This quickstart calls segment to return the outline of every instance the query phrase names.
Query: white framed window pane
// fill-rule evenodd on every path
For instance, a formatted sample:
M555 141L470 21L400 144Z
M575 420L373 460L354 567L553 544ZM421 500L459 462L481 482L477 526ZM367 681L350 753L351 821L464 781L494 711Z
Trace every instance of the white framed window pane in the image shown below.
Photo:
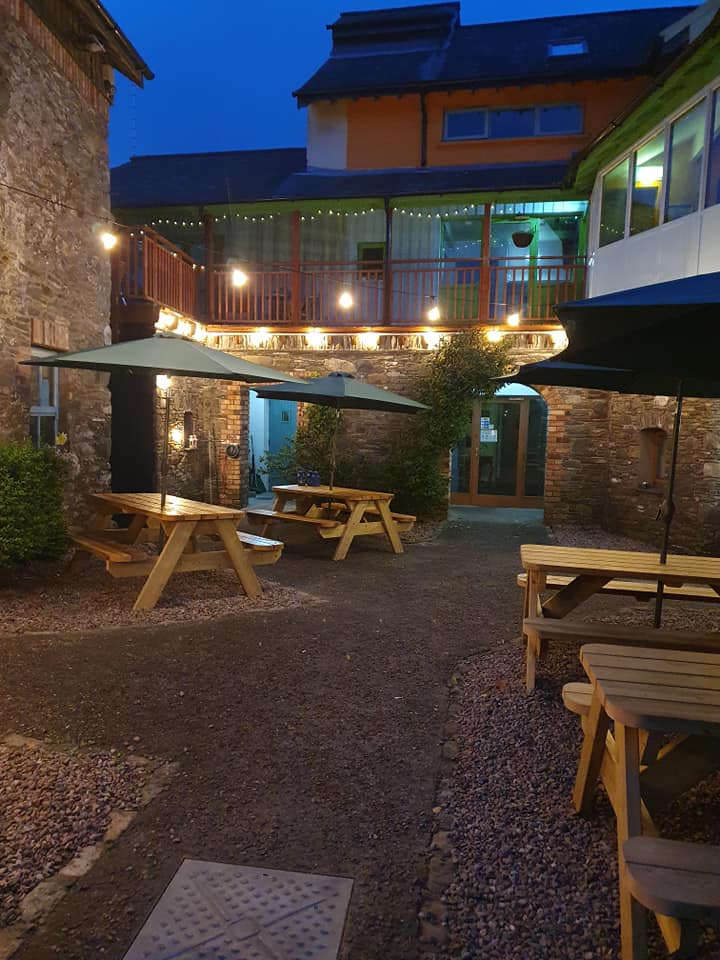
M508 138L529 137L535 135L535 108L527 109L511 109L490 111L489 120L489 138Z
M704 150L706 101L702 101L675 121L671 127L665 219L669 221L677 219L698 210Z
M541 107L538 111L538 131L540 135L556 135L578 133L582 132L583 126L583 114L582 107L578 105L561 105L563 106Z
M720 203L720 90L714 92L713 98L708 165L708 176L705 202L706 206L712 206Z
M467 110L446 112L444 138L448 140L471 139L485 138L487 134L487 112L484 108L479 110Z
M664 156L665 136L663 130L634 153L632 193L630 219L630 234L633 235L651 229L660 223L660 199L664 174Z
M630 163L630 159L626 158L605 174L602 183L599 246L605 246L624 237L627 200L627 189Z

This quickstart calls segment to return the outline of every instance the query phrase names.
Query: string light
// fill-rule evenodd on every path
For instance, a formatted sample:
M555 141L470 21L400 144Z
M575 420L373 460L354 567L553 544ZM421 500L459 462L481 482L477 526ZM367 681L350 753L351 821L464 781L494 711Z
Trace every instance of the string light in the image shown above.
M248 282L248 275L241 269L236 268L232 270L232 281L233 285L237 287L241 287L245 286Z
M350 309L354 304L354 299L352 295L349 291L345 290L340 295L338 298L338 305L343 309Z
M441 314L439 306L435 304L430 307L427 313L428 320L432 322L436 322L440 320Z
M108 251L112 250L116 245L118 241L118 236L108 231L103 231L100 235L100 240L104 249Z

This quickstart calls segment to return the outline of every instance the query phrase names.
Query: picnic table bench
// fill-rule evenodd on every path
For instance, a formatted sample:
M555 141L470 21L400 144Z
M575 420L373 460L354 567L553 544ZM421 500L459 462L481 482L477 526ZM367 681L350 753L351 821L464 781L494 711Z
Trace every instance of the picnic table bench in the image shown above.
M669 803L720 766L720 654L685 650L588 644L581 649L581 661L590 681L590 702L586 712L586 691L576 684L564 691L564 701L582 715L585 735L572 799L578 812L587 813L594 803L596 780L601 778L617 818L622 960L645 960L647 955L645 919L641 904L658 910L658 921L669 950L688 950L694 930L677 922L718 909L720 896L712 883L720 874L717 848L699 847L694 860L688 844L670 848L665 841L657 843L657 830L652 819L654 810ZM683 866L697 874L678 887L675 872ZM710 884L709 897L701 893L702 884Z
M130 493L104 493L92 495L97 511L92 530L70 530L70 537L77 549L85 554L97 556L105 562L106 570L114 577L145 576L146 580L134 604L134 609L148 609L154 607L171 575L175 573L229 568L234 570L248 596L256 597L262 592L253 567L278 562L284 543L236 529L244 511L168 495L162 506L160 494ZM157 557L150 555L138 544L149 531L161 536L161 550ZM112 515L121 513L133 516L129 526L121 529L107 529ZM197 540L204 535L222 543L218 549L199 550Z
M394 553L398 554L404 552L398 532L409 530L415 522L415 517L404 514L393 514L389 506L394 494L341 487L294 485L274 486L275 500L272 508L251 508L245 511L250 522L262 525L262 534L266 533L271 524L279 522L299 523L314 528L322 539L339 539L333 558L337 561L344 559L355 537L370 535L385 535Z

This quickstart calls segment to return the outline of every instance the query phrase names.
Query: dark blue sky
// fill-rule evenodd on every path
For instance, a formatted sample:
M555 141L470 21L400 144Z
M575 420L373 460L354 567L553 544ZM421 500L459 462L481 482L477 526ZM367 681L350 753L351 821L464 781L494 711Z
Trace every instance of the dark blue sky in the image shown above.
M419 0L272 0L105 0L105 5L156 75L142 90L119 76L116 101L111 113L110 144L112 166L126 161L132 155L304 145L305 139L305 111L299 111L290 93L309 77L329 54L331 35L325 28L342 11L413 5ZM516 0L512 5L492 4L487 0L462 0L461 13L463 24L593 11L672 5L645 0L550 0L542 7L530 0Z

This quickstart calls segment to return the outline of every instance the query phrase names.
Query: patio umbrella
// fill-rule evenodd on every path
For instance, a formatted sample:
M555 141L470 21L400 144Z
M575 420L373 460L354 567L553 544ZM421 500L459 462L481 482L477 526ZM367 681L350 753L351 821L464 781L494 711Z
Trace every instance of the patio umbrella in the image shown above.
M504 383L513 382L534 386L541 385L550 385L614 391L625 394L677 396L677 402L674 420L671 454L671 461L665 495L658 514L663 520L663 538L660 557L660 563L666 563L669 544L670 530L674 512L673 495L681 421L683 397L710 398L720 398L720 375L718 380L690 378L682 380L670 375L649 371L569 362L561 359L564 353L556 358L524 365L513 375L499 379ZM659 627L661 623L664 584L658 583L655 611L654 626Z
M118 343L93 349L22 361L25 365L87 369L118 374L149 374L230 380L248 383L284 381L299 384L303 382L271 368L253 363L184 338L166 334L157 334L149 338ZM169 440L170 400L166 392L163 450L161 466L161 510L165 504Z
M331 470L329 487L333 488L336 460L337 436L341 409L360 409L390 412L411 413L429 409L426 405L356 379L350 374L335 372L324 377L302 382L254 390L260 398L267 399L291 400L334 407L336 414L331 450Z

